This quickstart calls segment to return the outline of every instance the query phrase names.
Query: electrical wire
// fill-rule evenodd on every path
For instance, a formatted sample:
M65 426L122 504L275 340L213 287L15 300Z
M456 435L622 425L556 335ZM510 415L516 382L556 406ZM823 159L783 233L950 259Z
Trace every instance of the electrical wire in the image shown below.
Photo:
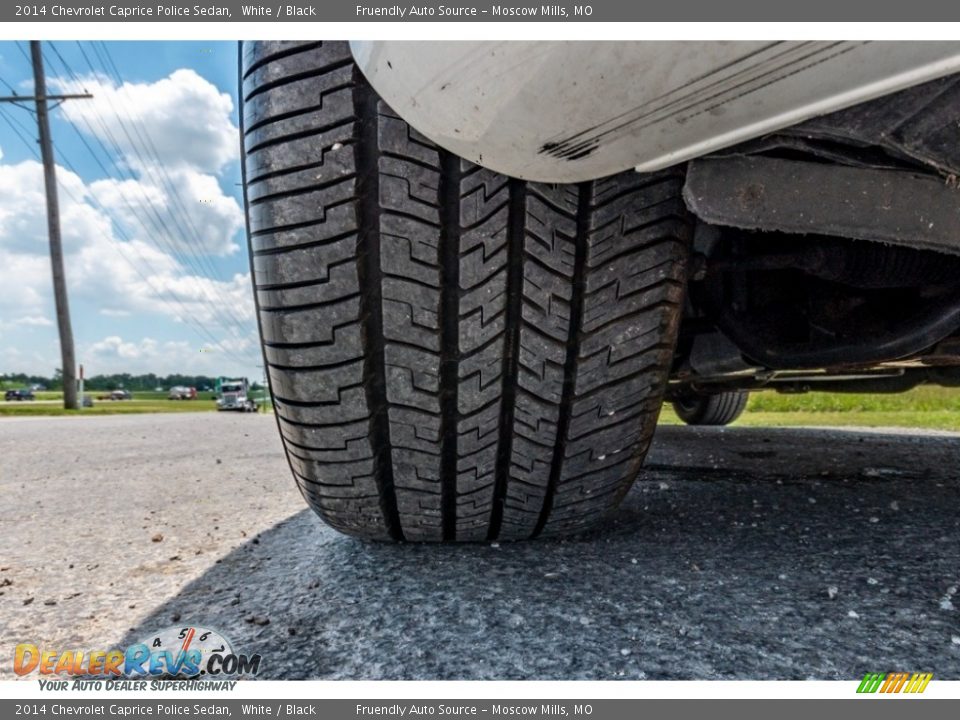
M31 57L24 48L21 41L16 41L16 45L18 49L23 56L27 62L32 68L32 59Z
M14 120L5 108L0 107L0 114L13 131L24 144L37 160L40 160L40 154L35 143L31 143L18 129L19 122L17 120L17 125L14 124ZM21 129L24 126L20 125Z
M0 115L7 123L21 141L37 160L41 160L40 153L21 131L23 127L21 123L12 118L5 108L0 107ZM119 250L127 262L154 291L157 296L162 298L162 294L139 269L122 247L117 243ZM58 178L58 188L76 204L83 204L62 181ZM55 147L55 151L66 168L75 174L79 175L74 165L63 154L59 149ZM110 217L107 211L91 191L90 196L94 201L100 211ZM183 314L183 318L186 322L191 317L188 310L179 299L173 296L180 304ZM199 325L191 328L201 330L201 337L205 334L209 335L203 327ZM140 260L149 266L149 262L141 255ZM210 338L219 346L219 342L210 334ZM117 227L118 232L124 235L122 228ZM112 237L108 239L117 242ZM156 270L151 268L156 275Z
M179 216L175 211L170 215L177 228L178 238L192 250L191 260L186 261L198 275L212 277L227 282L207 258L203 248L203 242L175 184L170 177L148 131L127 113L130 125L142 144L151 146L153 157L148 161L137 144L123 119L117 112L116 119L134 155L155 186L163 188L179 209ZM124 86L124 81L105 44L102 56L95 43L90 43L91 51L99 62L104 74L115 82L118 88ZM218 294L221 314L225 314L235 327L249 326L249 322L238 317L228 299L214 286ZM116 151L122 155L120 144L101 118L101 127ZM78 48L92 74L96 76L98 72L81 44L77 41ZM68 74L78 83L79 79L67 63L63 61ZM158 183L157 171L163 176ZM181 220L181 216L189 227L188 229ZM156 212L158 222L163 222ZM118 105L126 110L123 104ZM108 61L113 71L108 67Z
M121 256L153 292L153 294L175 312L179 318L195 332L201 339L208 340L238 363L245 364L254 356L242 357L222 344L205 326L194 318L189 309L180 297L171 291L158 288L150 279L160 274L148 259L141 253L137 253L142 264L148 268L150 274L144 274L127 252L123 242L108 235L107 239L115 245ZM110 219L111 224L129 248L132 244L132 240L110 214L88 186L88 196L93 202L96 209ZM55 152L60 156L60 160L66 168L79 177L79 173L74 165L59 149L55 148ZM75 204L84 204L62 183L57 184ZM173 305L175 303L179 308L179 313Z
M100 136L85 117L81 116L81 120L100 148L122 178L134 182L146 206L144 214L132 205L121 189L120 194L128 210L149 233L148 223L160 245L194 274L200 277L208 277L212 274L198 262L196 256L177 246L171 239L172 233L152 199L144 190L138 178L117 162L117 158L123 156L120 144L102 116L95 110L94 115L104 136L113 147L113 151L107 148ZM216 281L225 282L221 277L215 277L212 286L202 286L201 290L206 297L211 309L229 321L234 337L239 337L240 328L247 327L252 323L239 317L233 309L233 302L225 295ZM87 150L107 177L111 174L70 117L66 117L67 122L73 127ZM74 82L82 85L81 80L57 48L51 43L51 48L62 64L64 69ZM177 231L183 236L185 232L174 211L170 216L178 226ZM96 76L96 70L80 46L81 53L85 56L92 73ZM139 154L142 166L150 167Z
M192 216L187 210L177 184L172 180L147 128L127 112L127 117L134 132L142 145L147 155L152 155L150 162L145 162L136 144L127 129L123 119L118 116L118 120L142 166L149 170L152 177L157 178L153 170L158 170L161 177L161 184L178 208L194 241L195 253L207 270L209 275L218 279L225 280L203 251L203 240L193 221ZM125 82L105 43L101 41L102 55L98 50L96 43L91 43L92 50L106 73L110 75L111 71L118 88L123 87ZM234 315L228 302L226 306L235 324L246 324ZM183 230L183 226L178 224L183 239L189 243L190 238ZM127 106L121 105L125 111Z
M242 356L225 346L202 324L195 320L189 309L179 297L171 291L158 288L151 282L149 274L145 274L126 250L123 243L110 235L106 238L114 244L124 260L137 274L152 291L155 296L176 312L182 321L202 338L211 342L233 360L241 364L246 364L259 356L251 351L249 356ZM0 115L13 132L35 158L40 161L40 155L35 143L28 139L31 133L23 124L4 108L0 106ZM88 186L88 196L99 211L106 216L129 247L132 242L121 226ZM80 175L75 166L59 147L55 146L54 150L59 156L65 167L79 177ZM71 190L59 178L58 186L76 205L86 204L77 198ZM160 275L143 254L138 252L140 263L149 267L150 272L155 276ZM84 141L84 145L101 168L106 170L88 143ZM171 300L179 306L180 312L172 305Z
M17 96L19 94L16 90L13 85L9 83L6 79L0 76L0 82L9 89L11 95Z

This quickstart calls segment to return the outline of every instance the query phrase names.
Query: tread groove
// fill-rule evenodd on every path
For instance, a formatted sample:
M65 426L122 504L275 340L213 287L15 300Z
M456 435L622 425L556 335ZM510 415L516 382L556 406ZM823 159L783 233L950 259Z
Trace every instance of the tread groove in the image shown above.
M500 402L500 423L493 497L487 539L491 541L499 538L508 486L512 455L517 384L520 354L520 336L522 313L523 265L526 210L526 192L524 182L510 179L508 186L509 198L508 202L506 306L506 331L504 341L501 377L502 387Z
M241 70L241 79L246 79L255 71L267 64L278 61L291 56L304 53L323 46L323 41L299 44L286 49L274 52L261 58L243 70L243 64L242 47L241 50L240 62Z
M343 67L353 64L353 58L345 58L338 61L333 62L319 68L313 68L302 72L289 74L281 78L275 80L262 83L249 93L244 96L243 101L247 102L259 95L270 90L295 82L306 79L322 76Z
M380 217L378 160L374 151L377 147L378 113L378 99L357 68L354 68L356 86L354 97L361 141L356 146L358 185L358 199L359 254L358 271L360 279L363 326L366 343L366 356L364 364L364 382L370 414L370 429L374 460L374 473L377 486L380 491L380 503L388 533L395 541L403 539L394 485L386 391L386 367L383 322L380 250Z
M441 334L440 383L441 433L441 462L440 466L442 535L444 541L456 540L456 524L458 445L459 302L460 258L460 219L459 204L461 171L459 158L446 151L440 151L441 176L440 197L441 202L440 217L441 221L439 254L441 286L440 312Z
M281 135L275 136L246 148L245 152L248 156L254 153L295 140L303 139L323 134L343 127L357 121L357 117L340 118L334 122L313 127L308 130L291 132ZM304 114L311 110L302 112L298 111L290 113L282 117L278 116L264 121L256 126L244 129L245 137L256 130L267 126L273 122Z
M570 306L569 329L564 367L563 392L561 397L551 470L546 493L539 518L532 534L534 538L542 533L552 510L562 471L567 435L569 430L576 383L577 359L579 354L585 287L590 210L591 183L582 183L578 189L578 202L576 226L574 273Z

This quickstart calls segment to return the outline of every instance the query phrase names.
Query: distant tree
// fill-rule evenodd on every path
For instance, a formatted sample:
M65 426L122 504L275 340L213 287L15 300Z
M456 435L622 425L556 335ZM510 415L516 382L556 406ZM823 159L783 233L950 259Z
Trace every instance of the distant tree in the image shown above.
M171 374L166 376L159 376L154 373L135 375L128 373L117 373L113 374L96 374L85 379L85 388L90 391L106 391L123 388L133 392L138 391L153 390L158 386L168 388L175 385L189 386L199 388L206 387L212 389L216 386L216 378L203 375ZM11 388L28 387L35 384L42 385L51 390L62 390L62 373L60 369L55 369L53 377L47 377L23 373L0 373L0 387Z
M53 388L54 382L53 378L38 375L34 375L22 373L5 373L0 375L0 386L6 389L13 388L29 387L35 385L41 385L49 389Z

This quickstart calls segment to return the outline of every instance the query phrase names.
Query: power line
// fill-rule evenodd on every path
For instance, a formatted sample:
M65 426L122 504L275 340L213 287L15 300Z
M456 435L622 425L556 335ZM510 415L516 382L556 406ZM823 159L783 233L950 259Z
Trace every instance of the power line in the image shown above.
M176 303L180 310L179 314L184 323L188 324L202 338L210 340L226 354L242 364L247 361L225 347L204 325L195 319L181 298L170 290L161 290L154 285L149 276L143 273L126 252L121 242L111 237L110 239L115 245L127 263L153 291L158 298L176 311L170 300ZM128 245L132 245L132 240L120 224L115 219L88 185L89 196L98 210L109 219L121 237ZM58 148L58 153L65 167L79 177L80 173L62 150ZM138 253L141 262L147 267L152 276L161 275L152 264L142 253ZM83 204L68 191L69 196L78 204Z
M0 116L5 120L12 130L37 160L40 160L40 153L21 131L23 125L9 115L5 109L0 106ZM78 171L70 160L65 155L61 149L55 148L61 161L67 169L79 176ZM158 291L130 260L124 251L118 247L127 262L141 277L149 285L160 295ZM83 204L63 182L59 181L60 188L74 203L79 205ZM109 214L96 197L92 190L89 195L100 211L110 217ZM148 261L141 254L141 261L149 265ZM116 229L124 234L121 227ZM189 317L188 313L183 313Z
M203 250L203 241L190 213L188 212L176 183L172 180L149 132L142 124L126 112L128 118L135 134L143 146L146 153L151 156L152 162L145 163L135 143L126 130L126 126L118 114L118 120L138 158L153 176L154 168L159 172L162 184L179 209L196 244L195 248L202 264L206 260L206 267L212 276L223 279L216 267L210 262ZM109 76L111 67L113 76L119 88L124 85L124 80L105 43L101 41L100 45L104 51L102 56L94 42L92 45L92 50ZM184 239L189 245L190 237L184 233ZM124 111L128 109L123 105Z
M118 111L116 119L142 169L156 185L164 185L163 181L157 183L155 168L159 167L166 176L166 171L159 157L154 158L154 163L147 162L133 138ZM109 77L110 73L95 43L91 43L91 49L100 63L105 73ZM184 227L177 216L172 215L177 224L183 240L189 244L190 239L184 231ZM179 197L169 180L169 176L167 175L167 187L164 188L172 198L176 199ZM200 252L202 252L202 241L195 231L195 237L197 241L198 260L201 259ZM115 78L118 84L118 89L124 85L119 73ZM192 222L185 210L181 205L181 211L186 219ZM90 66L92 72L95 72L89 58L84 54L85 58ZM210 267L209 272L216 274L215 268ZM140 137L135 124L134 129ZM127 115L130 119L129 112Z
M188 309L176 295L167 290L166 295L178 303L181 311L180 315L186 324L204 340L210 340L218 347L235 360L243 364L250 359L241 357L224 347L203 325L194 321ZM156 296L172 308L172 304L163 298L164 292L157 288L132 260L124 248L122 243L107 235L108 240L114 243L124 260L154 292ZM14 132L36 159L40 161L40 154L34 144L21 132L22 124L10 116L4 108L0 107L0 114ZM67 169L79 176L77 169L60 148L55 149L61 161ZM111 224L115 224L113 218L91 190L89 194L97 209L111 220ZM84 205L62 181L58 181L60 189L77 205ZM140 261L149 267L155 276L159 274L147 259L141 254ZM130 239L119 225L117 230L125 240L130 241Z
M125 156L119 143L103 117L95 108L94 114L102 132L113 147L112 151L107 147L86 118L81 118L89 133L98 144L106 157L110 159L121 178L134 182L144 202L144 207L153 213L150 222L159 242L162 238L167 250L182 263L198 275L204 275L203 271L191 261L191 256L186 255L172 243L168 243L167 238L169 234L166 223L153 201L140 184L139 179L134 176L132 172L119 164L117 158ZM68 74L79 82L73 70L66 65ZM66 117L67 122L75 125L70 118ZM128 202L128 207L133 214L135 212ZM90 65L91 72L96 73L92 65ZM137 214L142 223L142 218Z
M123 119L118 112L116 118L134 153L144 171L156 185L162 186L177 205L184 220L189 227L190 233L186 232L179 216L172 215L184 242L192 246L199 262L205 265L205 271L215 277L222 278L217 270L210 262L203 250L203 241L183 203L180 193L171 179L148 132L144 127L145 140L139 129L143 123L138 123L129 113L125 105L121 104L133 129L144 148L144 152L148 152L146 148L148 144L153 148L153 156L150 163L144 158L140 148L134 140ZM101 55L96 43L90 43L91 49L107 76L111 77L111 73L104 58L109 54L104 44L104 55ZM118 88L123 88L124 81L111 57L113 76ZM88 57L84 55L93 73L94 71ZM158 183L158 171L161 176Z
M167 289L166 293L181 307L183 321L202 337L204 334L227 355L241 364L246 364L253 355L248 358L244 358L225 347L220 341L192 316L189 310L178 296ZM30 133L21 122L0 106L0 115L18 138L36 159L42 159L35 143L29 140ZM108 234L108 239L116 246L124 260L141 278L161 301L170 304L163 298L164 292L155 287L151 281L132 260L126 251L123 243ZM89 197L116 228L121 235L129 241L129 237L88 186ZM81 175L59 147L55 148L50 142L51 156L56 152L69 170L78 176ZM56 183L76 205L84 205L61 180L57 179ZM71 121L72 126L96 162L109 174L83 136ZM142 254L138 253L141 262L149 266L154 275L159 275L149 262ZM33 96L24 96L24 100L35 100ZM42 54L38 53L37 61L42 61ZM201 286L205 295L207 290ZM142 218L138 217L142 224ZM13 88L7 83L8 87Z
M136 121L127 113L136 134L144 145L148 143L153 149L153 162L147 162L119 113L115 117L128 141L131 149L144 171L156 186L162 186L177 205L183 217L192 230L193 242L179 215L175 212L169 216L177 228L178 236L188 248L193 248L193 254L184 258L172 244L168 244L170 251L199 276L207 275L226 282L210 262L202 248L202 241L183 202L176 185L170 178L148 131L144 128L145 142ZM239 317L234 311L231 302L215 284L212 289L218 297L219 312L227 317L236 328L250 326L249 322ZM119 143L103 119L97 114L101 128L118 155L124 155ZM95 44L91 43L91 49L108 78L112 75ZM97 71L81 43L77 41L78 48L92 74L96 77ZM121 88L124 83L118 69L104 46L105 53L114 68L114 79ZM166 225L150 198L145 197L160 224ZM65 63L66 70L76 82L80 81L69 65ZM165 178L157 183L156 168Z
M23 47L20 41L16 41L16 45L18 49L22 55L29 65L32 65L32 60L27 52Z
M7 87L12 95L18 95L16 90L7 80L0 76L0 82Z
M192 316L188 307L184 304L183 300L170 290L163 290L155 286L149 275L145 275L126 251L124 244L111 236L107 236L108 241L113 243L125 261L153 291L155 296L176 312L177 310L170 301L175 302L179 307L178 316L202 339L210 341L227 355L242 365L250 359L242 357L227 348L201 323ZM93 191L88 187L89 196L98 210L107 217L125 242L132 246L132 240L115 220ZM59 148L57 151L65 167L79 177L79 171ZM153 277L160 274L148 259L138 252L140 262L147 266ZM69 197L78 205L84 204L65 186L61 185Z
M124 156L120 144L102 116L94 107L94 115L107 140L113 147L113 153L108 149L85 117L81 116L81 120L121 177L134 182L143 199L149 222L159 243L184 266L199 277L210 274L201 267L196 257L179 248L170 240L171 234L165 220L160 214L153 200L130 171L119 164L116 158ZM233 303L224 294L214 279L212 287L198 286L210 305L217 314L225 316L237 330L251 324L238 316L233 309ZM121 197L130 213L146 230L147 224L144 220L144 215L135 208L119 187ZM63 65L66 72L76 83L82 84L79 78L59 52L54 47L55 52ZM110 175L105 166L100 162L92 148L84 141L85 145L105 174ZM178 232L182 235L186 234L174 212L170 217L178 227ZM79 46L93 74L96 75L96 71L83 49ZM74 128L82 140L82 134L68 116L66 119ZM137 155L145 169L150 165L142 160L142 155ZM133 143L132 139L125 130L129 140ZM238 337L237 333L233 333L234 337ZM137 148L133 146L135 153Z
M32 142L23 135L14 123L14 119L10 116L4 108L0 107L0 114L13 131L24 144L37 160L40 160L40 155L38 150L35 145L35 141ZM19 121L16 122L19 126Z
M152 157L164 178L165 183L170 193L177 203L184 215L197 241L202 242L198 232L185 208L179 191L171 179L164 164L159 157L159 153L147 129L128 114L135 132L147 148L148 153L152 154ZM114 77L120 88L124 85L122 76L106 44L101 40L100 45L103 50L103 54L112 69ZM95 52L100 59L100 53L96 53L96 45L92 45ZM106 65L101 58L104 69L107 70ZM143 131L143 136L140 132L141 127Z

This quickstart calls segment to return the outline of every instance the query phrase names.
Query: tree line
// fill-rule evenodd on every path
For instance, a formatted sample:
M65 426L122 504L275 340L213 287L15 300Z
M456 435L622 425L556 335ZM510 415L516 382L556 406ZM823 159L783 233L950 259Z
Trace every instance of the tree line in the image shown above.
M85 379L85 388L91 391L120 389L145 391L159 388L168 389L174 386L183 386L214 389L217 378L201 375L172 374L163 376L152 373L137 375L126 373L97 375ZM7 373L0 375L0 387L29 387L35 385L41 385L50 390L63 390L62 375L59 370L51 377L21 373ZM253 383L254 390L258 384Z

